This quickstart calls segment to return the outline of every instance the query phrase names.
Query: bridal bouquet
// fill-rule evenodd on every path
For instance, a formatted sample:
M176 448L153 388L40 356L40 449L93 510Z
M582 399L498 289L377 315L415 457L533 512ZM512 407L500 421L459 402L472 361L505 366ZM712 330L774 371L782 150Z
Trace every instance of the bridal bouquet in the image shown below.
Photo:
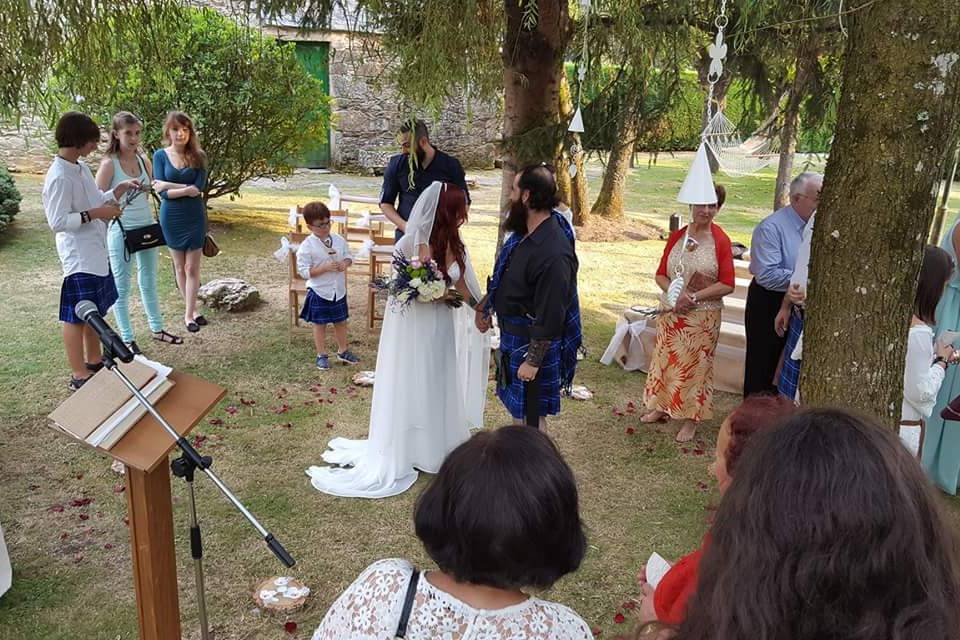
M401 252L393 256L393 274L391 278L377 278L371 283L371 287L378 291L385 292L393 297L393 305L402 309L407 307L412 302L443 302L454 307L459 307L462 303L462 296L455 290L449 288L442 272L434 260L422 261L418 258L407 259Z

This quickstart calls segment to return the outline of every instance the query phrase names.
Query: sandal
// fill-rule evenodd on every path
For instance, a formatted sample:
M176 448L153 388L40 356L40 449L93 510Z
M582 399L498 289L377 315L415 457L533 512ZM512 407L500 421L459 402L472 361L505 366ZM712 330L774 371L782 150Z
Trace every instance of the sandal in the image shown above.
M209 324L208 322L203 315L199 315L194 318L194 322L199 326L206 326Z
M167 344L178 345L183 344L183 337L171 334L164 330L161 330L157 332L152 332L152 336L154 340Z
M192 333L196 333L199 332L200 328L196 322L192 321L190 322L185 324L187 330Z
M130 350L134 355L143 355L142 351L135 341L129 341L131 342L125 343Z
M85 363L87 370L93 373L95 373L102 369L104 366L103 362L99 362L95 363Z
M79 390L92 376L88 376L87 378L77 378L71 375L70 381L68 385L69 389L75 391Z

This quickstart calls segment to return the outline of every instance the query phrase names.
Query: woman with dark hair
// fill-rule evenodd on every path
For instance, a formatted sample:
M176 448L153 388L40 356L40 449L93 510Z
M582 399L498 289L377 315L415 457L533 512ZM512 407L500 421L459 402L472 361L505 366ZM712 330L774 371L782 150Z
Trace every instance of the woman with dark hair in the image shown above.
M648 411L640 420L646 424L674 419L684 420L675 438L679 443L693 440L699 421L713 417L713 360L720 333L723 297L733 292L735 287L735 275L731 241L722 228L712 222L725 202L726 192L722 185L716 185L716 203L691 205L691 223L671 235L665 247L656 275L656 283L662 291L662 309L657 322L657 337L643 393L643 402ZM668 300L668 292L678 273L683 275L685 284L675 303Z
M410 640L459 639L506 640L588 640L593 637L589 627L576 613L564 606L525 594L523 588L546 589L579 567L586 551L586 539L579 515L577 486L572 472L551 440L540 431L518 425L476 434L449 454L432 483L420 495L414 517L416 534L439 570L420 573L409 561L400 559L379 560L366 569L329 609L312 640L380 640L401 636Z
M955 640L960 629L960 567L958 563L958 540L921 469L893 432L870 419L836 409L815 409L794 414L784 425L756 438L739 463L737 473L718 510L709 545L700 564L698 586L676 638L683 640Z
M184 325L189 332L194 333L209 322L196 311L198 290L200 285L200 263L207 225L207 218L203 195L207 180L207 158L201 147L192 119L185 112L171 111L166 117L163 127L163 139L169 146L155 151L153 160L154 188L161 200L159 220L174 264L178 289L185 302Z
M727 492L740 459L755 435L769 430L796 410L795 405L782 396L754 395L747 398L729 414L722 424L717 438L714 461L708 469L716 480L721 495ZM709 532L704 538L701 547L675 563L654 588L646 580L646 567L641 567L638 577L642 594L638 609L641 629L656 622L675 626L681 623L685 615L688 600L696 588L699 563L709 542L710 536Z
M396 245L395 255L436 261L448 287L456 288L468 303L458 310L443 303L414 302L404 307L387 304L378 347L376 371L367 440L352 440L341 437L331 440L322 459L335 467L311 466L307 471L316 490L339 496L377 498L393 496L405 491L417 480L419 470L434 474L448 453L468 438L470 426L482 426L489 356L489 340L473 327L473 307L481 290L458 229L467 219L466 192L451 184L435 182L419 197L407 222L405 235Z
M947 252L937 246L926 246L921 267L908 337L904 382L904 394L901 411L900 436L905 445L914 456L922 456L926 421L931 415L948 366L956 362L957 355L953 344L933 341L937 307L954 269L953 261Z

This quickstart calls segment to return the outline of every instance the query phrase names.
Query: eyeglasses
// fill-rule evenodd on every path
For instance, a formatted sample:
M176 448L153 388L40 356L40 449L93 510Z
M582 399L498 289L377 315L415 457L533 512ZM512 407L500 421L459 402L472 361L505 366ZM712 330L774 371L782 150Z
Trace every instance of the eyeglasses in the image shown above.
M311 227L322 228L331 227L331 223L328 219L328 221L316 223L309 224L307 225Z

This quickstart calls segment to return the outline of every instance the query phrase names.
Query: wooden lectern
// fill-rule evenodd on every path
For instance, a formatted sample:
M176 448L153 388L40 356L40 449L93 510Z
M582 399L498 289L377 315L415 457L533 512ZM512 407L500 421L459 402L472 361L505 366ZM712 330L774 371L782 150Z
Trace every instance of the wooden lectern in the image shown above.
M126 487L140 640L181 640L169 465L167 461L169 452L177 445L164 428L148 413L129 430L110 450L100 450L126 465ZM174 371L168 377L176 383L155 405L156 410L181 435L186 435L227 392L224 388L186 373Z

